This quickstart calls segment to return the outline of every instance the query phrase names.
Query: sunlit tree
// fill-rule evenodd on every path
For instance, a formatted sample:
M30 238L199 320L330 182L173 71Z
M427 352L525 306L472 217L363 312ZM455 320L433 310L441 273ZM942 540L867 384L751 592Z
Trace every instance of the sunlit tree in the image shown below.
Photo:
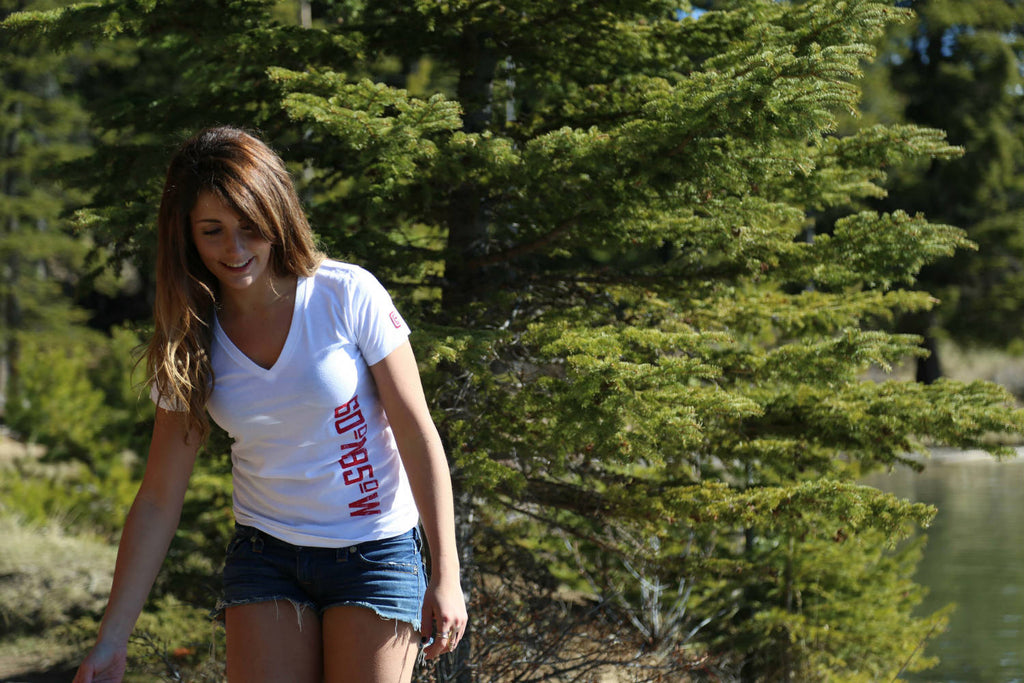
M8 20L6 29L64 43L115 35L135 40L137 61L107 75L119 84L91 106L100 146L80 177L96 194L78 219L116 254L147 259L165 156L185 133L206 124L230 123L260 130L292 164L314 225L330 254L367 265L386 281L417 331L414 341L459 489L460 539L474 619L469 641L431 675L448 680L583 680L603 664L629 669L637 680L708 675L747 680L883 680L926 663L913 656L942 618L911 615L921 593L911 582L914 550L893 550L931 511L854 483L862 470L907 462L926 442L984 448L986 434L1018 431L1022 421L1006 392L989 384L864 382L868 365L890 366L918 352L920 338L881 331L898 316L929 311L936 301L911 287L922 267L969 245L962 231L909 211L878 212L848 208L883 195L889 168L957 156L940 131L909 125L874 126L839 137L836 122L857 109L859 71L885 27L909 15L881 0L714 2L705 13L658 0L473 3L443 0L311 3L308 27L267 1L106 2Z

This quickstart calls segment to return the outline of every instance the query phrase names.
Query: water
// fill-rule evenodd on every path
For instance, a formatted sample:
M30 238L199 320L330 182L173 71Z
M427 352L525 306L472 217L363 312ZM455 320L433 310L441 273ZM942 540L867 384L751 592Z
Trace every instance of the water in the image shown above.
M878 473L863 482L908 499L935 505L939 511L927 533L928 541L915 579L931 591L920 609L930 612L950 603L957 603L947 632L932 640L925 653L940 657L941 663L930 671L907 675L906 680L939 683L1024 683L1024 459L999 462L978 454L936 451L922 474L903 468L890 474Z

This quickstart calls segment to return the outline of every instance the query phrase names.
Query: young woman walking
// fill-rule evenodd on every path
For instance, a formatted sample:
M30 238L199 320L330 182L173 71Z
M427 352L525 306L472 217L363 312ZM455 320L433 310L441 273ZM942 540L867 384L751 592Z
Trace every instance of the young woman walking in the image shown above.
M157 411L144 477L123 529L109 602L94 647L80 667L73 683L122 681L128 640L175 533L197 451L208 431L207 413L232 436L233 504L236 526L224 569L224 595L217 607L226 624L228 679L235 682L409 682L420 645L429 659L457 647L468 618L460 585L450 476L441 442L426 403L406 325L385 289L365 269L325 258L318 250L282 160L259 139L231 127L206 129L183 144L171 161L159 211L155 330L146 355ZM421 553L421 527L431 554L431 575L426 578Z

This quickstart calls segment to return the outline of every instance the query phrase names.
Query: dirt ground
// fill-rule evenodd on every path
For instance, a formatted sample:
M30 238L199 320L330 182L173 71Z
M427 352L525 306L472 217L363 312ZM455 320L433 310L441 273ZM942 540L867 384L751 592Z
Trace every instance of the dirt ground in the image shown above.
M45 671L40 671L40 664L37 655L7 656L0 655L0 683L68 683L74 677L75 669L59 666L51 668L47 665Z

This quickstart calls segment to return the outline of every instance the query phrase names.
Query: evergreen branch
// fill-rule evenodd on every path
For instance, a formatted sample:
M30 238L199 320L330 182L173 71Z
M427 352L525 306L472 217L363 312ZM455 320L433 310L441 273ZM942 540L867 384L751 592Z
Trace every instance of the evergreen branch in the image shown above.
M539 251L567 235L577 223L580 216L574 215L561 223L552 230L540 236L535 240L496 252L469 259L466 263L467 268L475 270L503 263L509 263L520 257Z
M922 650L935 632L943 623L936 621L925 635L919 640L910 654L893 677L891 683L896 683L911 664L916 655Z

